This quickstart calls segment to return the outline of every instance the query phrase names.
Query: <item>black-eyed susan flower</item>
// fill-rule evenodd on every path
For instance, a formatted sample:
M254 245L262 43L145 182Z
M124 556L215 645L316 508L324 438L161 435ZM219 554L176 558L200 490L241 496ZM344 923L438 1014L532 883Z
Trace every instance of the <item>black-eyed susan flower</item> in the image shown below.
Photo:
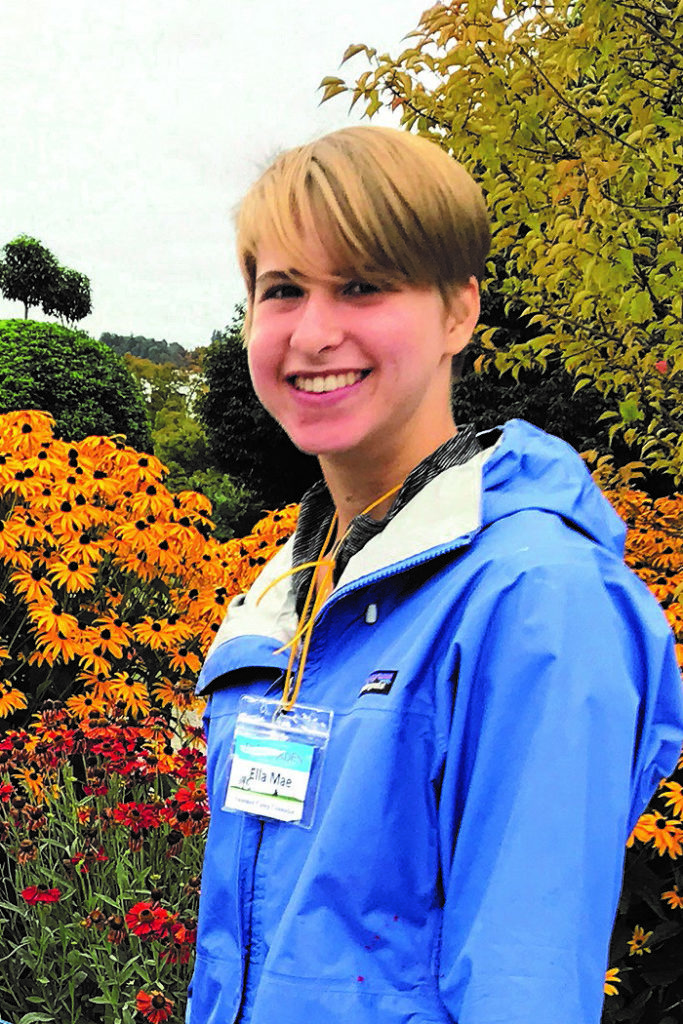
M169 664L175 671L193 674L198 672L201 664L200 660L196 654L185 645L183 644L174 651L169 653Z
M75 593L81 591L88 591L92 589L96 578L96 571L90 566L75 559L67 561L56 559L50 566L48 573L51 580L59 586L64 588L69 593Z
M10 574L9 579L13 586L15 593L22 596L29 602L42 603L48 601L54 602L55 598L49 581L46 576L46 572L44 566L34 560L29 569L19 568Z
M60 603L53 600L39 602L30 602L28 609L28 616L37 628L46 632L58 631L65 635L75 635L79 627L77 618L66 611Z
M629 955L637 955L641 956L645 953L650 953L651 949L647 944L653 935L652 931L645 932L643 928L639 925L634 928L632 936L628 941L629 951Z
M127 673L123 672L111 678L110 690L115 699L124 701L129 712L135 715L145 714L149 713L151 705L147 688L144 682L131 678Z
M7 520L0 520L0 561L7 561L9 556L15 554L18 547L22 540L21 533L21 525L18 519L9 519Z
M652 841L660 856L666 853L671 857L675 858L683 854L683 829L679 820L667 818L656 812L649 812L642 815L637 823L633 834L643 842Z
M134 626L132 631L135 638L138 642L146 645L152 650L157 650L161 648L165 645L165 637L164 632L167 622L165 619L159 620L154 619L150 616L144 616L139 623Z
M95 711L102 715L105 706L103 701L96 698L90 694L82 694L78 695L74 695L66 700L66 706L70 713L77 718L85 718L91 711Z
M45 775L39 771L34 765L26 765L17 768L13 775L16 781L20 782L26 791L30 792L33 797L38 801L43 800L45 793Z
M59 629L52 629L39 634L36 641L39 650L32 653L42 655L41 662L52 665L60 659L63 663L67 663L80 655L82 647L80 637L76 634L70 634ZM33 663L38 663L39 659L33 657Z
M23 693L6 682L0 683L0 717L5 717L15 711L27 708L27 700Z
M671 806L673 814L679 817L683 817L683 787L679 782L668 780L662 784L662 791L668 797L665 801L665 806Z

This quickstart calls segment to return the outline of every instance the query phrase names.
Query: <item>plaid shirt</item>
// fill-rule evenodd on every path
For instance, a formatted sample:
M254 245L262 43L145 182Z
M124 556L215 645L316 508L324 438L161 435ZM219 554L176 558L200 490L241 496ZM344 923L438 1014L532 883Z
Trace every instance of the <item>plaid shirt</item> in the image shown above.
M466 425L418 464L407 476L385 517L376 520L369 514L360 514L354 518L337 556L334 574L335 584L352 556L358 553L368 541L380 533L425 485L442 472L454 466L463 464L482 450L472 425ZM324 481L320 480L309 489L302 498L293 551L293 565L297 566L318 559L335 510L331 497ZM296 574L293 580L296 596L297 612L301 614L314 569L306 569Z

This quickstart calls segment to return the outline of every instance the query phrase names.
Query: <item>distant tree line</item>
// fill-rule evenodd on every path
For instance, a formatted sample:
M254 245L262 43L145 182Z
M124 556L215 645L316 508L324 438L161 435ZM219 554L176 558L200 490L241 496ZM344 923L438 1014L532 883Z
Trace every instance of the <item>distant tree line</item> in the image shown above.
M165 364L169 363L178 368L186 365L191 355L183 346L177 343L168 343L165 339L159 340L142 336L129 335L125 336L109 332L101 333L99 340L108 346L120 356L129 355L148 360L152 363L158 364Z
M23 302L25 320L30 308L40 306L47 316L57 316L66 324L72 327L92 311L90 284L89 278L85 274L70 268L61 266L52 252L38 240L26 235L21 235L4 245L0 259L0 291L7 300Z

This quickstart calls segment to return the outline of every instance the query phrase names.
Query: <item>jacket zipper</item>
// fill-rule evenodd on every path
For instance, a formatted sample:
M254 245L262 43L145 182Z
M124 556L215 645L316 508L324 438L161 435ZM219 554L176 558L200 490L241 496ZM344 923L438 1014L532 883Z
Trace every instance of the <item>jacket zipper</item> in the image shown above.
M247 1004L247 1000L250 995L250 984L251 946L255 883L259 854L263 838L264 828L264 822L259 820L255 849L251 858L251 870L249 878L246 868L241 870L240 899L242 907L248 907L248 916L244 921L240 915L242 933L241 938L242 972L242 992L234 1023L239 1024L243 1019L243 1012ZM244 828L241 835L244 843Z

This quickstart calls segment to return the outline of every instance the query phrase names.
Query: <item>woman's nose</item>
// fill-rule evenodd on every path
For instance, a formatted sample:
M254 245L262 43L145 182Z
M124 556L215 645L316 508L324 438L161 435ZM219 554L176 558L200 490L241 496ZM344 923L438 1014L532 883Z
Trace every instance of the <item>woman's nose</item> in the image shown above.
M335 347L342 341L344 334L337 305L331 297L320 293L313 293L308 295L305 302L301 305L299 317L291 333L290 340L291 347L305 353L314 355L326 349Z

